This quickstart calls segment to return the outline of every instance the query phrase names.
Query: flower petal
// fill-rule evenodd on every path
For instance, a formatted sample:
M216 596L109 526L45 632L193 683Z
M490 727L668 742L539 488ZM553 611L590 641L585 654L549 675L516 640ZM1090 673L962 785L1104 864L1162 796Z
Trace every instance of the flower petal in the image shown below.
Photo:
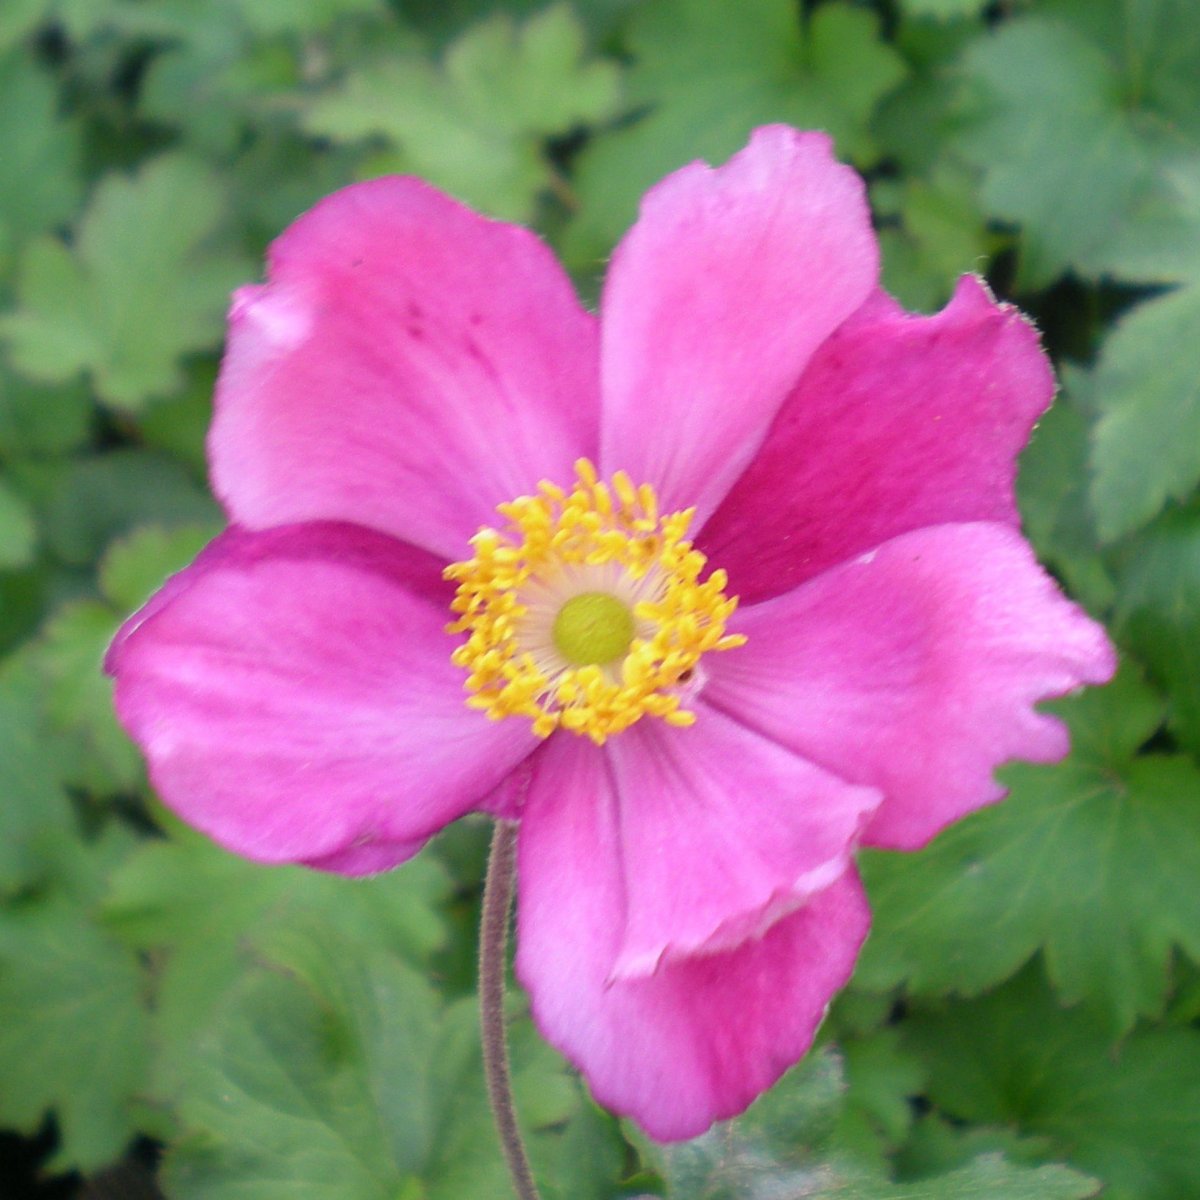
M517 973L530 995L533 1016L544 1036L583 1071L599 1103L636 1119L655 1139L674 1140L697 1136L713 1122L740 1112L806 1052L832 994L847 981L870 920L865 899L852 867L763 934L719 952L663 962L651 976L612 979L609 968L621 944L625 895L621 818L608 784L595 778L604 769L602 755L580 739L555 739L537 756L534 781L520 829L518 854L519 906ZM670 846L661 848L664 865L688 866Z
M314 519L342 519L383 530L452 560L461 557L468 537L493 519L496 504L532 491L543 477L569 483L576 457L596 454L598 415L596 326L548 249L527 230L485 219L418 180L393 176L351 186L331 196L295 222L271 248L268 284L242 289L235 298L209 448L215 489L236 522L254 528Z
M700 709L697 724L684 730L646 719L607 743L609 771L592 773L593 796L564 796L560 802L613 806L618 821L620 865L625 894L625 923L619 951L611 969L614 977L652 974L662 961L730 948L763 931L844 873L858 837L882 797L872 789L851 786L716 711Z
M748 147L718 170L698 161L676 172L645 195L639 220L615 252L602 298L602 361L604 400L600 463L606 473L624 468L634 480L654 484L665 512L696 505L703 521L744 469L810 356L832 331L867 299L878 274L878 256L862 182L854 171L835 162L827 136L774 126L756 130Z
M254 533L226 533L125 625L110 650L107 667L116 678L116 706L123 723L147 755L152 781L166 802L187 820L236 853L263 862L304 861L353 875L383 869L411 855L425 838L479 803L537 742L524 722L489 723L463 702L462 673L448 661L455 641L443 631L448 609L430 602L436 563L427 555L378 532L338 523L313 523Z
M759 453L696 540L713 562L729 571L732 589L748 603L775 595L896 535L934 524L983 520L1017 524L1013 487L1017 455L1054 394L1054 376L1032 325L1016 309L995 303L980 280L967 275L942 313L927 317L909 315L881 293L826 341L779 413Z
M1033 703L1111 677L1114 655L1102 628L1062 596L1015 529L993 523L939 526L904 535L775 599L738 611L729 625L749 638L745 646L712 658L703 699L844 779L878 788L886 797L863 837L866 844L902 849L917 849L947 824L1004 794L992 770L1011 758L1050 762L1067 752L1067 734L1059 720L1034 711Z

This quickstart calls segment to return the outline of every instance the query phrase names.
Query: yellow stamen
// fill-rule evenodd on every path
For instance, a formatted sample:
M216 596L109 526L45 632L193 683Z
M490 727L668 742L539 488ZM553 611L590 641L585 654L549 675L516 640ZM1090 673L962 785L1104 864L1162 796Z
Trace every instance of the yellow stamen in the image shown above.
M467 671L468 704L494 719L520 715L532 719L534 732L543 737L561 727L601 743L649 713L679 727L693 723L696 714L681 707L679 686L705 653L743 645L745 636L723 632L738 600L725 595L726 574L719 570L700 580L707 559L684 538L694 509L659 516L657 498L649 484L636 487L625 472L616 472L609 483L599 480L593 465L583 458L576 463L577 482L570 491L542 481L537 493L498 506L509 525L502 531L484 527L471 540L474 557L446 568L445 577L459 584L451 609L460 616L446 628L468 637L452 654L452 661ZM569 623L601 594L608 620L617 620L607 601L628 611L631 628L615 639L613 653L596 641L585 654L563 639L564 613Z

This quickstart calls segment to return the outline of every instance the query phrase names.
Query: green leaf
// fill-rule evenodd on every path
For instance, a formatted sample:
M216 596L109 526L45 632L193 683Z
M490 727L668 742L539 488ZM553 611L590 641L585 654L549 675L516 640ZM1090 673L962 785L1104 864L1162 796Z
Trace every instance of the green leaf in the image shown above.
M179 394L156 403L140 416L138 422L140 437L147 447L161 451L188 467L196 477L203 477L206 470L205 436L212 418L212 399L217 371L205 362L199 370L190 370L187 386Z
M168 1093L175 1089L178 1074L193 1054L194 1039L242 977L256 948L287 930L317 924L348 939L372 943L379 952L417 962L425 961L446 935L436 907L446 892L446 879L435 859L425 854L400 870L367 880L353 880L294 867L263 867L238 858L177 825L173 841L146 843L115 875L105 909L107 925L129 944L159 962L156 984L156 1028L162 1047L158 1086Z
M3 148L3 168L0 172L0 223L16 241L49 229L68 219L75 212L82 190L78 172L80 152L78 133L74 126L58 115L59 98L54 83L23 54L13 51L0 56L0 144ZM0 21L0 46L4 44L3 17Z
M639 196L666 173L698 158L719 163L743 146L754 126L775 121L829 131L842 155L869 160L874 150L866 125L877 100L904 76L900 56L879 40L877 19L871 13L839 3L821 4L801 26L791 0L655 0L636 8L628 37L636 61L628 76L628 91L634 108L648 107L649 114L629 127L595 138L580 157L576 186L581 210L566 231L564 253L579 268L593 271L635 217Z
M509 1185L487 1108L480 1071L476 1013L470 1000L442 1010L427 982L409 966L379 947L331 937L314 929L281 939L204 1038L193 1060L195 1075L179 1106L189 1134L167 1157L165 1185L178 1200L244 1200L255 1195L280 1200L393 1200L399 1196L438 1200L504 1195ZM535 1167L542 1142L557 1140L576 1098L560 1063L542 1048L529 1060L519 1038L515 1051L518 1103L525 1102Z
M1164 159L1159 168L1153 187L1140 197L1123 227L1117 234L1106 256L1113 274L1126 279L1162 284L1200 282L1200 153L1185 154L1181 158Z
M1041 948L1056 990L1068 1004L1085 999L1115 1035L1130 1028L1137 1016L1160 1013L1167 993L1173 948L1179 946L1200 962L1200 770L1182 756L1133 754L1161 720L1160 702L1128 672L1112 684L1058 705L1072 728L1075 748L1063 763L1053 766L1014 765L1003 772L1012 795L947 829L926 849L914 854L868 853L862 859L876 920L856 977L859 985L881 991L904 980L917 994L976 993L1008 977Z
M971 94L972 114L955 143L961 155L983 172L982 197L987 212L1023 226L1021 277L1027 287L1043 286L1070 267L1098 274L1114 265L1111 255L1134 211L1159 184L1163 161L1184 146L1196 147L1195 93L1176 86L1178 49L1196 46L1198 33L1188 0L1118 5L1117 0L1095 0L1093 20L1077 19L1079 6L1045 4L1046 13L1003 23L995 33L973 42L963 59L963 72ZM1156 87L1153 79L1161 68L1170 81ZM1054 19L1056 8L1071 20Z
M929 17L937 19L949 19L963 17L977 17L987 5L988 0L901 0L903 9L907 14L918 17Z
M482 210L507 218L529 220L537 194L554 185L555 176L543 149L546 138L614 115L618 96L618 75L613 63L587 61L582 30L566 7L556 6L518 26L501 14L472 27L450 47L440 68L418 58L384 60L353 72L340 87L316 99L304 116L305 126L310 132L343 141L376 137L384 139L401 157L375 165L412 170Z
M1056 1164L1033 1168L1009 1162L999 1154L988 1154L944 1175L896 1183L880 1172L839 1154L828 1145L841 1101L843 1082L837 1056L827 1051L813 1055L755 1103L746 1116L690 1142L664 1148L661 1153L668 1182L668 1196L680 1200L770 1200L774 1197L805 1197L814 1200L1077 1200L1097 1194L1096 1183Z
M26 501L9 487L0 472L0 571L9 570L27 565L32 561L36 542L36 523L32 512Z
M1200 506L1194 500L1188 508L1165 514L1138 538L1120 575L1116 620L1122 637L1164 685L1170 701L1170 726L1178 738L1195 755L1200 756Z
M216 525L180 526L170 530L155 526L141 528L110 546L99 566L99 583L102 592L119 612L128 613L140 606L158 589L169 576L184 569L220 530Z
M224 188L208 169L179 155L163 155L130 177L110 175L99 184L82 220L74 250L49 237L32 242L23 257L18 284L18 309L0 319L0 334L9 341L12 365L33 379L59 383L86 368L100 397L117 408L137 409L155 397L180 387L179 357L217 344L230 289L251 272L243 260L211 244L225 209Z
M1091 423L1072 394L1061 396L1037 424L1030 441L1020 457L1017 493L1024 527L1040 558L1061 576L1071 593L1095 613L1105 613L1114 599L1115 585L1109 568L1099 552L1099 541L1087 493ZM1067 376L1068 393L1077 375Z
M0 897L14 893L36 881L47 870L47 851L53 846L56 834L70 824L70 814L66 798L54 773L46 769L46 748L39 729L38 682L32 672L18 672L11 662L0 680L0 860Z
M77 459L51 476L46 497L34 497L44 511L46 537L52 551L65 562L82 565L95 561L113 540L146 523L162 527L195 526L214 528L220 521L220 510L208 494L179 463L162 455L127 448Z
M948 301L956 279L963 273L980 271L987 261L983 224L969 178L945 168L928 181L910 177L897 189L891 224L880 231L883 254L883 281L885 288L910 309L930 312ZM872 192L875 211L886 210L878 186Z
M6 50L27 34L43 16L52 0L9 0L0 11L0 50Z
M1054 1151L1105 1182L1104 1200L1173 1200L1200 1193L1200 1157L1196 1152L1196 1112L1200 1110L1200 1033L1189 1029L1152 1029L1136 1032L1111 1049L1104 1025L1084 1010L1062 1010L1033 966L999 990L977 1000L910 1016L904 1024L905 1040L930 1066L932 1099L949 1115L969 1121L1014 1127L1024 1133L1047 1136Z
M978 1156L968 1164L944 1175L882 1186L870 1192L846 1191L837 1194L848 1200L933 1200L1083 1200L1100 1194L1100 1183L1058 1164L1034 1167L1010 1162L997 1153Z
M32 384L0 366L0 456L17 457L62 454L78 447L87 439L93 415L91 399L86 389L78 382L57 387L44 387Z
M148 1059L148 1024L139 993L143 982L135 956L99 931L79 905L61 896L0 914L0 1106L0 1122L33 1134L51 1108L57 1115L62 1140L54 1165L96 1168L118 1157L140 1126L133 1100L140 1090Z
M922 1065L900 1046L896 1029L884 1028L867 1037L844 1039L841 1044L848 1086L839 1143L853 1145L862 1153L893 1151L906 1140L914 1118L911 1098L921 1094L924 1082Z
M67 736L54 764L59 776L98 795L140 790L144 780L140 754L116 721L112 700L112 684L103 671L103 657L124 616L147 599L169 574L183 568L216 531L216 526L185 527L169 531L156 527L144 529L112 545L100 568L100 588L111 604L95 600L74 601L61 606L46 623L36 643L30 648L30 660L43 682L41 705L52 729Z
M349 16L384 15L385 9L382 0L233 0L232 7L254 32L264 35L290 33L316 34L322 31L339 19Z
M76 601L63 606L44 627L36 649L36 661L47 686L43 703L49 723L58 731L69 735L70 758L61 758L54 764L61 777L98 794L138 790L143 777L140 755L117 722L112 706L112 684L103 671L103 657L121 618L108 606L92 601Z
M1110 541L1144 524L1158 512L1168 498L1183 499L1200 481L1200 342L1195 332L1200 322L1200 286L1182 288L1136 307L1105 341L1095 373L1095 390L1100 413L1094 434L1092 500L1101 537Z

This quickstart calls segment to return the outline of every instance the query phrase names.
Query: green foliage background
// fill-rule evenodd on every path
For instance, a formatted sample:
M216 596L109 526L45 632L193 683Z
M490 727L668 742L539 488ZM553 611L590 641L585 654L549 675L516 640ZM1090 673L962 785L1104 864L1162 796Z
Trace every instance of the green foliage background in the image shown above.
M1193 0L579 0L549 8L528 0L2 0L0 25L0 1127L43 1138L45 1172L97 1176L139 1143L162 1145L158 1185L177 1200L431 1200L507 1194L483 1096L471 1004L473 931L486 829L465 823L400 872L365 883L242 864L179 826L150 795L138 757L114 723L99 658L118 621L220 526L204 483L203 440L229 288L257 275L266 241L326 191L383 171L416 171L488 212L535 224L562 254L589 298L645 186L690 158L724 158L767 120L826 129L870 182L891 289L912 308L940 306L959 272L977 270L1039 319L1064 388L1023 459L1020 493L1028 534L1067 588L1114 632L1125 666L1112 686L1058 704L1075 731L1072 756L1055 767L1008 766L1011 799L952 828L920 854L862 856L877 918L859 969L808 1061L734 1126L665 1152L598 1111L512 1001L521 1110L547 1200L663 1194L686 1200L796 1196L863 1200L1186 1199L1200 1194L1200 14Z

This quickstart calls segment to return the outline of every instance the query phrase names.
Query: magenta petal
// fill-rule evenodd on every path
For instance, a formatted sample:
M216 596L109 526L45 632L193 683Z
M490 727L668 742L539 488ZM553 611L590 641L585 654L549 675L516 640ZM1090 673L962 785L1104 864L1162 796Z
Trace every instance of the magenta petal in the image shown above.
M951 302L941 313L928 317L909 315L880 293L830 338L817 354L777 417L758 455L730 492L697 541L713 562L729 571L732 589L747 603L781 593L828 568L902 533L934 524L973 521L1017 522L1013 490L1017 455L1054 393L1054 377L1035 330L1016 309L995 303L981 281L964 276Z
M771 420L816 348L866 300L877 280L878 256L862 182L854 171L835 162L828 137L775 125L755 131L748 147L716 171L697 161L670 176L645 195L639 220L614 252L602 302L602 362L604 397L601 461L605 473L621 469L657 488L664 512L696 505L702 521L718 503L755 453Z
M383 869L411 855L425 838L481 802L537 742L525 722L489 722L463 704L462 673L448 661L456 640L444 632L448 609L431 601L430 557L383 534L345 524L319 523L223 536L126 624L111 648L107 667L116 679L116 706L122 722L147 755L152 782L170 807L221 844L249 858L266 862L304 862L353 875Z
M995 523L940 526L906 534L773 600L737 612L730 627L748 635L746 646L712 658L704 699L844 779L879 788L885 798L862 840L869 845L915 850L951 821L1004 794L992 771L1010 758L1051 761L1065 754L1069 742L1061 722L1032 708L1036 702L1112 676L1115 659L1103 629L1061 595L1016 530Z
M380 841L364 842L333 854L304 860L304 865L315 869L353 877L372 875L392 869L415 855L426 845L428 838L422 837L410 842Z
M609 772L592 774L595 795L563 797L561 801L613 807L620 837L620 870L624 883L624 931L612 971L613 976L651 975L662 961L729 948L755 936L844 873L860 833L881 799L873 789L851 786L717 712L703 709L695 726L681 730L650 719L642 721L608 743Z
M594 777L604 771L602 754L579 739L556 739L537 757L533 784L520 832L517 974L530 994L533 1016L544 1036L583 1071L598 1102L637 1120L649 1134L664 1141L695 1137L713 1122L739 1113L806 1052L832 995L847 981L870 920L865 900L852 867L764 933L719 952L664 962L652 975L613 979L609 970L622 942L625 898L621 817L607 783ZM687 871L686 848L660 847L661 867Z
M214 486L235 522L254 528L314 519L342 519L383 530L453 560L463 556L467 538L493 519L496 504L533 490L542 478L570 482L576 457L596 454L598 414L596 321L579 306L570 283L548 249L527 230L484 219L418 179L391 177L351 186L331 196L295 222L271 248L268 284L242 289L235 298L209 445Z

